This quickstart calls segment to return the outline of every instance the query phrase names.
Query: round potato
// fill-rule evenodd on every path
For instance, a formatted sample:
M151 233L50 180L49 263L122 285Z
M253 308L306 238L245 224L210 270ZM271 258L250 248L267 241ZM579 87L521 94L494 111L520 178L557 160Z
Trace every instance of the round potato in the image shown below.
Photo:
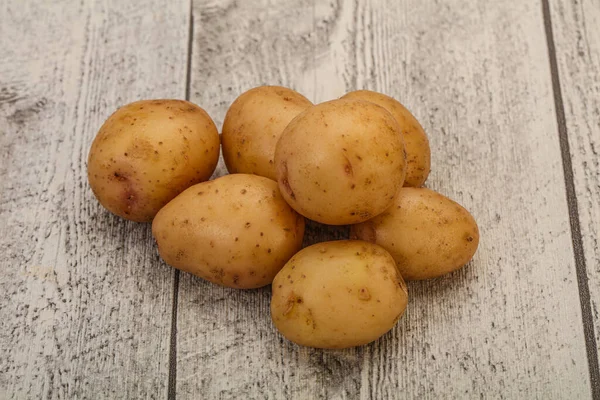
M310 101L296 91L281 86L261 86L247 91L238 97L233 103L227 112L222 131L222 144L224 161L230 173L249 173L264 176L276 181L274 158L276 145L284 129L293 118L312 105Z
M373 103L360 100L343 100L330 101L309 108L293 120L286 128L277 145L275 157L279 187L287 202L299 213L311 219L325 224L338 225L357 223L370 219L389 207L404 182L406 167L403 142L398 124L391 114L383 108Z
M359 241L334 241L315 244L302 250L294 256L276 276L272 286L271 315L275 326L286 338L300 345L321 348L344 348L362 345L374 341L392 328L405 311L408 299L408 294L406 286L396 267L394 260L383 248L370 243Z
M304 230L304 218L296 213L283 199L275 181L255 175L233 174L190 187L162 208L153 221L152 230L162 258L172 266L220 285L236 288L256 288L269 284L290 257L301 248Z
M405 142L407 170L404 186L417 187L421 187L425 182L430 172L430 160L431 158L429 142L425 131L415 117L399 102L393 98L380 93L366 90L358 90L347 94L341 98L354 99L360 99L372 102L383 107L391 113L398 122Z
M351 227L351 237L379 244L393 256L403 277L407 280L419 280L433 278L455 271L471 260L476 251L479 241L479 231L476 222L469 212L457 203L438 193L425 188L402 188L393 206L380 215L369 221Z
M114 214L133 221L149 222L164 205L189 186L207 180L212 174L219 158L219 136L215 125L207 113L195 104L180 100L145 100L132 103L120 108L108 118L101 128L92 144L88 159L88 180L94 194L102 205Z

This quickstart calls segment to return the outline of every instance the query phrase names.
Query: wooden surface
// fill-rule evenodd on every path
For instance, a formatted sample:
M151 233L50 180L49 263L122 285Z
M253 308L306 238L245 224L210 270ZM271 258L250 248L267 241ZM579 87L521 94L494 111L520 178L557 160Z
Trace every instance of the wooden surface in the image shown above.
M574 200L570 208L571 214L582 239L576 245L576 257L581 267L581 281L587 280L589 292L585 293L585 282L583 282L583 306L589 320L593 321L586 331L588 338L588 351L598 357L598 345L600 341L600 243L598 237L600 233L600 33L600 2L584 0L575 2L565 1L552 2L552 17L557 58L557 68L560 79L560 92L564 106L564 131L569 140L563 140L569 147L572 163L573 185L571 196ZM596 387L600 387L600 377L597 363L590 368L595 369ZM600 388L595 394L600 397Z
M110 398L269 399L493 398L600 399L597 350L600 339L600 252L597 239L600 222L600 2L591 0L421 1L214 0L176 1L69 1L53 2L10 0L0 3L0 266L0 399ZM187 97L206 109L220 128L228 106L242 91L261 84L281 84L297 89L317 103L359 88L379 90L400 99L421 121L431 140L433 169L427 185L462 203L477 218L483 238L474 260L463 270L438 280L410 284L410 307L396 328L377 342L359 349L328 351L301 348L284 340L269 323L269 289L242 291L221 288L171 269L158 259L148 225L128 223L105 212L94 199L86 183L86 157L92 137L114 108L138 98ZM310 224L305 243L347 236L347 229Z
M162 1L145 0L125 5L119 0L89 2L51 2L18 0L0 4L0 130L1 134L0 207L1 294L0 319L0 399L143 398L166 399L169 370L169 348L174 272L158 259L149 226L127 222L109 214L97 203L87 184L86 163L90 143L105 118L118 106L135 99L149 97L183 97L185 93L188 2L170 2L166 8Z

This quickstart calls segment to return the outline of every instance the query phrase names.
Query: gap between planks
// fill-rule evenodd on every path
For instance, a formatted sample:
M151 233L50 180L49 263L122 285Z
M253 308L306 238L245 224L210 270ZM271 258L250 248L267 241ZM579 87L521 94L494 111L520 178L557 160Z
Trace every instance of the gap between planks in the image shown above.
M548 0L542 0L542 7L549 58L550 68L559 138L565 184L574 257L581 308L583 329L588 362L592 396L593 400L600 400L600 371L598 359L598 350L594 332L593 316L591 308L591 301L587 275L587 271L580 226L578 206L567 127L556 54L550 9Z
M174 269L173 299L172 308L172 316L170 338L169 361L168 389L167 396L168 400L175 400L177 391L176 383L177 381L177 319L180 273L179 269ZM191 76L191 70L194 27L193 0L190 0L188 10L189 14L188 31L187 64L186 69L185 92L185 100L190 102Z

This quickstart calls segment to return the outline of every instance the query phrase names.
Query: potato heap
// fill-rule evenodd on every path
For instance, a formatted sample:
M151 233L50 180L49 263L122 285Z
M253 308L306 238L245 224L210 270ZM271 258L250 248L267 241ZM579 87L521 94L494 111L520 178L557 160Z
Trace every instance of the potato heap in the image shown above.
M88 179L95 196L106 209L131 221L152 221L152 231L162 258L173 267L226 287L249 289L272 284L271 319L281 334L297 344L320 348L346 348L370 343L390 331L406 310L408 295L405 280L432 279L459 269L471 260L479 243L478 225L468 211L443 195L422 187L430 172L430 148L426 134L417 120L400 102L384 94L363 90L351 92L339 99L315 105L294 90L277 86L263 86L246 91L233 102L225 117L221 136L223 156L230 175L208 181L216 167L220 148L218 131L206 112L192 103L178 100L149 100L132 103L117 110L103 125L92 144L88 161ZM349 225L352 239L324 242L301 249L306 218L325 224Z

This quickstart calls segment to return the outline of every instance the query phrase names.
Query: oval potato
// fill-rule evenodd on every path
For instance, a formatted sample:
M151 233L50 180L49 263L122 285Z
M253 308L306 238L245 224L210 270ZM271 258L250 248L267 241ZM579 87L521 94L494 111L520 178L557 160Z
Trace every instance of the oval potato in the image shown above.
M420 187L424 184L428 177L430 172L431 156L430 146L426 133L418 121L409 110L404 107L401 103L393 98L381 93L365 90L358 90L349 93L342 97L348 99L360 99L372 102L383 107L391 113L398 122L405 142L407 170L404 186L416 187Z
M233 174L192 186L168 203L156 216L153 222L152 231L162 257L167 264L220 285L236 288L256 288L269 284L290 257L301 248L304 230L304 218L296 213L283 199L275 181L255 175Z
M351 227L351 237L379 244L393 256L404 279L409 280L419 280L433 278L452 272L460 268L471 260L477 249L479 241L479 231L476 222L469 212L457 203L438 193L425 188L402 188L392 207L380 215L371 220Z
M389 112L374 103L358 100L332 100L309 108L287 125L277 145L275 157L279 187L286 201L299 213L313 220L330 225L340 225L362 222L379 214L389 207L404 182L406 167L403 142L398 124Z
M219 138L217 128L207 113L195 104L180 100L143 100L126 105L120 108L108 118L99 131L92 144L88 159L88 180L94 194L102 205L112 213L132 221L149 222L164 205L189 186L207 180L215 169L219 155Z
M374 341L391 329L406 310L408 298L407 288L392 258L383 248L370 243L359 241L334 241L315 244L302 250L289 260L283 269L275 277L272 287L271 316L275 326L284 337L300 345L321 348L344 348L362 345Z
M223 156L229 173L249 173L264 176L271 179L276 180L274 157L276 145L284 129L293 118L313 104L302 95L294 90L278 86L262 86L248 90L237 98L228 110L223 124L222 137Z

